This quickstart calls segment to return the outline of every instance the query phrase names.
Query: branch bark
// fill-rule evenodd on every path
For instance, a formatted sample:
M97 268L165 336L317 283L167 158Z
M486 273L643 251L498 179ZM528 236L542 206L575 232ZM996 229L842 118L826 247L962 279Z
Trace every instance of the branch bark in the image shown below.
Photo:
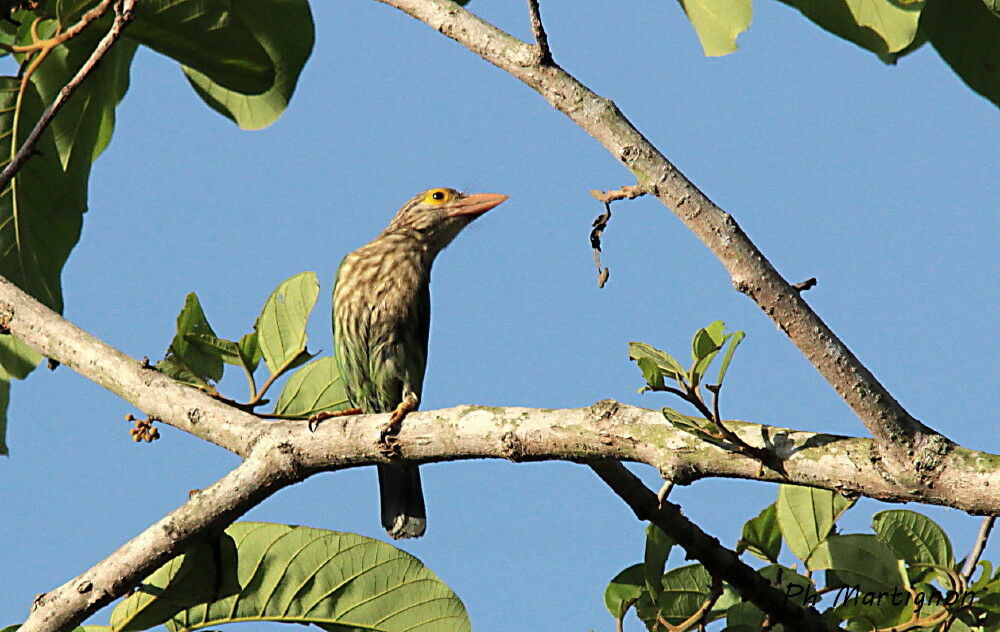
M640 187L651 192L704 243L728 271L735 289L749 296L775 322L849 406L877 441L876 459L886 461L882 472L905 486L928 488L934 484L935 465L951 445L949 441L911 416L807 304L796 290L780 275L729 214L717 206L635 128L613 102L594 93L555 63L538 64L535 48L488 23L448 0L377 0L422 21L537 91L549 104L569 117L634 174Z

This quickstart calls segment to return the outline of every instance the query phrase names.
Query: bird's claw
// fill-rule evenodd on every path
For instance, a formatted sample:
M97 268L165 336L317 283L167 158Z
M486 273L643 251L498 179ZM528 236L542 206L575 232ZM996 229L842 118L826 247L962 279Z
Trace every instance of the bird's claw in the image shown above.
M329 418L359 414L363 411L359 408L351 408L346 410L336 411L321 411L308 418L308 428L312 433L317 429L321 421Z

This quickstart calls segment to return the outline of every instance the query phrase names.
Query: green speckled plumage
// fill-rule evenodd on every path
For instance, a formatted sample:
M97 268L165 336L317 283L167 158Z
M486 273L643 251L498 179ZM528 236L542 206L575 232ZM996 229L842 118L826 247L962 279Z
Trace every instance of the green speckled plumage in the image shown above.
M451 189L434 189L417 195L405 204L382 233L373 240L345 257L337 271L333 297L333 318L336 355L350 404L367 413L390 412L405 401L413 410L419 405L426 365L430 314L429 284L431 267L437 254L475 217L503 201L506 197L487 194L467 197ZM379 475L383 525L393 538L419 537L424 532L426 521L419 475L416 466L379 465Z

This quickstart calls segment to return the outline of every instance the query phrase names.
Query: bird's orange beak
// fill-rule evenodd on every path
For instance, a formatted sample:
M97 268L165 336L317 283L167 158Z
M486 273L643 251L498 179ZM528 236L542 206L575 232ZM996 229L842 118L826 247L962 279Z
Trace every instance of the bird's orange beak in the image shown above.
M478 216L495 207L508 199L508 195L487 193L480 193L466 196L450 204L447 215L448 217L469 216Z

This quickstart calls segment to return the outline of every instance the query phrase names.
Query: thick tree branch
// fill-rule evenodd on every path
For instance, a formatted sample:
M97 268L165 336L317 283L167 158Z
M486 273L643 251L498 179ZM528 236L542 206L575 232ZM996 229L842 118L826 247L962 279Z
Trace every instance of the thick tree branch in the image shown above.
M788 629L804 632L822 632L829 629L818 612L812 607L804 608L789 600L785 592L773 586L755 570L740 560L735 552L722 546L718 540L703 531L683 514L679 506L661 499L618 461L591 462L592 470L626 502L640 520L652 522L684 549L688 557L699 560L713 578L719 578L732 584L743 598L752 602L771 616L775 623L784 624Z
M327 419L313 432L304 421L267 421L214 400L198 390L181 385L85 333L5 280L0 278L0 329L14 333L31 347L123 397L145 413L245 457L244 464L85 573L40 598L23 629L27 632L65 630L123 593L167 559L187 549L198 538L211 535L280 488L319 472L388 462L378 443L388 415L361 415ZM502 458L514 461L563 460L582 462L625 460L650 464L672 481L685 485L702 478L717 476L804 484L891 501L915 501L952 506L974 513L1000 514L1000 499L991 490L1000 486L1000 457L955 447L936 464L934 488L906 487L884 477L871 440L795 431L736 421L726 423L744 442L772 450L784 465L784 474L761 469L758 461L702 441L671 426L659 412L624 405L608 400L580 409L555 410L466 406L409 414L396 439L403 458L414 463L477 458ZM689 552L711 569L732 564L725 553L704 547L712 540L700 531L688 536ZM650 498L641 497L641 511L655 519L675 519L666 503L651 511ZM732 567L734 586L745 579L753 596L756 579L743 577L739 567ZM770 603L767 591L759 593L762 604Z
M654 147L610 100L597 95L557 65L537 63L534 46L503 32L448 0L379 0L425 23L525 83L594 138L637 177L638 186L655 194L709 249L729 272L734 287L752 298L791 340L845 401L877 441L876 458L886 460L885 475L911 487L931 487L937 463L951 443L910 416L758 250L730 215L717 206Z
M957 447L940 454L930 473L936 480L934 487L910 486L886 477L873 440L807 432L732 420L725 423L747 444L772 450L784 466L784 475L761 467L758 461L705 442L670 425L660 413L607 400L584 408L557 410L471 406L411 413L399 433L399 444L406 459L421 462L484 458L581 461L613 459L646 463L681 485L710 477L737 478L808 485L893 502L918 502L947 506L982 515L1000 515L1000 498L993 490L1000 488L1000 456ZM42 354L61 363L125 399L146 414L245 457L260 443L289 445L299 467L309 471L332 470L385 462L377 443L387 415L361 415L325 420L314 434L303 421L266 420L234 408L152 370L76 327L7 281L0 278L0 329L7 329Z
M94 70L113 45L121 36L124 29L134 18L135 6L138 0L121 0L121 4L115 4L115 17L110 29L100 41L91 55L74 76L59 92L51 104L46 108L22 145L10 161L0 173L0 190L4 190L31 155L41 135L52 121L58 112L77 88ZM89 24L102 13L108 3L105 2L87 13L81 21L66 33L70 37Z

